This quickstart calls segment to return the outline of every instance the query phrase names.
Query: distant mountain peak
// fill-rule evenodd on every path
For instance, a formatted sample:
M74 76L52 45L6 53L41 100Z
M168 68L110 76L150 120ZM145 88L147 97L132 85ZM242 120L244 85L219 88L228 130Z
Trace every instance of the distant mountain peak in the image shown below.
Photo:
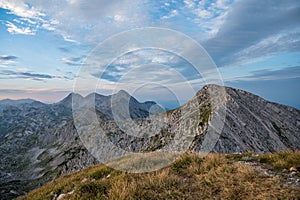
M57 103L56 104L64 105L64 106L68 107L72 107L73 99L75 98L81 100L79 99L83 99L83 98L80 94L72 92L69 94L63 99Z
M80 97L83 98L83 96L81 96L81 95L77 93L72 92L68 95L67 96L65 99L68 98Z
M5 98L7 99L0 100L0 103L8 103L12 102L17 103L31 103L37 101L29 98L21 99L13 99Z
M17 107L28 106L37 107L45 105L45 104L39 101L28 98L26 99L20 99L16 100L10 99L6 99L0 100L0 111L8 107Z
M125 97L131 97L131 95L126 91L122 89L120 90L116 93L112 95L115 96L125 96L123 97L127 96Z

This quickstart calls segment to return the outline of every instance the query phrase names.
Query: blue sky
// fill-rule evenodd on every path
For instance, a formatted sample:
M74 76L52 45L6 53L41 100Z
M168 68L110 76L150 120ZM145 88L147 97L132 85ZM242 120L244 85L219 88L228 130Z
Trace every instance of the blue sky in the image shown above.
M177 1L173 0L163 1L137 0L51 0L47 1L33 0L0 0L0 99L9 98L15 99L26 98L32 98L47 102L56 102L71 92L79 70L84 64L90 53L98 44L115 34L135 28L152 27L170 28L183 33L200 43L215 62L226 85L250 91L272 101L300 108L300 2L296 0L191 0ZM200 78L186 60L165 51L146 49L129 53L118 58L111 65L104 74L100 93L108 94L113 93L112 85L116 86L113 91L121 89L130 90L126 82L136 88L142 81L155 82L158 86L168 79L170 83L177 82L173 75L175 71L181 73L187 80L194 81L193 87L197 92L203 85ZM167 108L177 107L178 103L174 95L169 92L167 88L146 86L136 90L135 96L140 100L155 100ZM126 80L121 77L130 71ZM161 65L160 69L155 67L156 63ZM186 100L191 97L187 95Z

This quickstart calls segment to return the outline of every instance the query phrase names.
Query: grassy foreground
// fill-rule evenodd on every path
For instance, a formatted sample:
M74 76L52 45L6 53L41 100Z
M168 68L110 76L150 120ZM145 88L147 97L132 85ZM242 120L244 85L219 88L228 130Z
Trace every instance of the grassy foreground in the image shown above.
M300 167L300 151L296 152L288 152L255 156L252 154L233 154L229 155L217 154L210 154L206 157L202 158L196 154L185 154L178 159L168 167L154 172L138 174L127 173L114 170L103 165L99 165L91 167L82 171L71 174L65 175L33 191L26 196L22 197L23 200L46 199L78 199L298 199L300 196L300 187L283 181L280 175L284 171L289 174L291 166L296 169ZM279 174L278 176L269 176L254 169L252 165L245 163L245 161L254 163L274 172ZM299 178L299 171L292 175Z

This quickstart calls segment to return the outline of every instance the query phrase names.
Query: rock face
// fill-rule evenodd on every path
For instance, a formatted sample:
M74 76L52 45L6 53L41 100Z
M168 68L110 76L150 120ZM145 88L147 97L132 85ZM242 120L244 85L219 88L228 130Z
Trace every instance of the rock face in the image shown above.
M19 103L15 105L7 105L1 104L0 117L0 199L10 199L22 195L31 190L38 187L62 174L82 169L99 162L87 150L83 144L75 128L72 113L72 103L84 106L88 102L94 102L99 122L107 132L108 139L120 148L135 152L151 152L159 149L170 150L177 150L188 149L192 151L202 151L204 146L208 146L212 152L226 153L252 151L257 153L278 151L288 149L300 149L300 111L290 107L269 102L255 95L241 90L213 85L208 85L203 87L190 102L177 109L157 114L160 110L154 102L140 103L123 90L109 97L94 93L89 95L85 98L77 94L71 94L61 101L50 105L34 101ZM134 124L146 128L135 130L122 128L114 119L113 110L111 106L111 101L119 105L119 110L128 109L128 115L121 116L122 124L126 125L128 117L133 119ZM149 137L149 133L154 131L149 124L151 122L160 123L160 128ZM136 132L141 135L127 135L128 131ZM154 121L163 114L163 121ZM186 126L189 122L192 126ZM157 112L152 112L153 108ZM211 135L215 137L207 137Z
M295 150L300 148L300 111L294 108L266 101L258 96L242 90L225 87L226 95L226 116L224 126L219 139L212 151L221 153L244 152L250 151L259 153L272 152L289 149ZM220 86L211 86L217 90Z

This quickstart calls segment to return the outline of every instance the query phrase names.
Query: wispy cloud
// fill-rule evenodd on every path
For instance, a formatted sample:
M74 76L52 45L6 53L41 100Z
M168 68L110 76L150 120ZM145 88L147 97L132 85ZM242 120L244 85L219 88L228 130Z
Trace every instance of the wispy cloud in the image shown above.
M217 1L204 0L200 1L196 0L184 0L185 7L185 11L188 11L192 13L191 19L203 30L208 33L211 37L216 34L217 34L222 25L224 24L227 16L230 9L230 6L234 4L234 0L215 0Z
M111 63L103 73L101 78L111 81L117 82L125 76L128 82L130 78L132 80L129 82L135 82L139 81L139 84L144 81L157 82L174 82L170 79L175 76L174 72L179 73L188 80L192 79L199 78L199 73L195 70L191 64L182 58L175 54L165 51L161 50L149 49L140 50L127 53L118 58L112 63ZM100 64L98 63L92 66L91 73L92 76L99 78L102 72L98 72L96 66Z
M237 52L232 55L227 55L233 58L224 63L221 67L225 67L240 66L248 64L255 63L259 61L262 61L275 56L281 52L287 53L285 52L298 52L300 48L300 32L295 32L291 31L286 33L280 34L276 34L269 37L265 38L258 42Z
M14 24L11 22L7 21L6 23L7 29L8 32L14 34L32 35L35 35L35 32L37 32L29 27L18 27Z
M250 1L237 1L228 14L224 23L220 28L216 35L203 43L204 46L212 56L219 66L230 65L238 60L242 61L245 56L248 60L263 56L265 56L270 53L285 51L290 51L290 46L294 50L300 50L300 46L294 46L296 41L299 45L299 38L295 37L295 35L299 35L300 31L299 27L300 23L300 2L295 0L287 1L276 0L272 1L267 1L254 0ZM288 42L289 46L279 38L288 39L290 37L294 38L294 41Z
M171 10L169 14L162 17L162 19L167 19L172 18L178 15L178 10L172 10L172 12Z
M0 57L0 61L15 61L18 57L11 55L1 55Z
M35 8L31 6L31 7L23 1L21 0L1 0L0 3L0 7L4 9L9 10L11 14L25 18L32 18L36 19L45 16L45 14L39 11Z
M12 21L7 21L4 23L7 27L7 31L12 34L35 35L36 33L39 29L43 29L53 31L55 30L55 25L59 23L57 20L52 20L54 19L49 20L49 17L45 16L47 15L41 11L34 6L33 6L34 2L32 2L33 4L29 4L29 3L22 0L4 0L0 1L0 8L7 10L7 14L10 14L15 16L12 23Z
M61 61L68 65L73 66L78 66L83 65L82 61L85 57L86 56L82 56L80 57L65 57L61 59Z
M245 80L272 80L283 79L300 78L300 66L296 66L292 67L289 67L281 69L276 70L272 70L268 69L260 70L253 71L251 75L245 77L244 76Z
M42 73L38 73L30 71L22 71L27 69L26 68L22 69L23 68L18 68L16 71L12 70L4 70L0 71L0 79L22 79L38 81L50 80L54 79L59 80L73 80L77 77L76 76L73 72L61 72L60 75L55 75Z
M113 0L96 0L86 1L82 0L62 1L57 2L55 1L30 1L30 6L21 0L17 0L25 4L24 9L27 8L27 11L33 8L40 13L45 14L38 19L32 20L41 22L39 28L54 31L62 36L65 41L78 43L78 42L83 40L87 42L95 44L112 35L113 34L129 28L135 28L138 26L144 26L147 21L148 16L148 12L145 8L144 1L138 0L125 0L121 1ZM15 8L4 6L9 10L14 10ZM18 12L13 12L17 15Z
M19 58L18 57L11 55L0 55L0 64L7 65L12 64L17 62L15 61Z
M237 67L233 69L234 68L222 68L221 70L223 75L223 79L225 82L244 81L270 81L287 79L291 79L300 78L300 66L296 65L297 66L283 67L281 68L269 66L269 67L264 66L264 68L262 69L251 69L251 67Z
M28 72L23 72L8 70L2 70L1 72L0 70L0 75L5 75L1 77L0 78L1 79L9 79L13 78L26 79L37 80L48 79L52 79L56 77L56 76L51 75L47 74L36 73Z

